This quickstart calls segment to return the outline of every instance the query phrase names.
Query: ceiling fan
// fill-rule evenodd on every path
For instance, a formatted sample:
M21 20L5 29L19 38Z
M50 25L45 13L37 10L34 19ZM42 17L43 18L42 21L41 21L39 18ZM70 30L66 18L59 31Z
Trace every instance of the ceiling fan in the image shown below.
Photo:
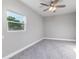
M48 11L46 10L50 11L55 12L57 8L63 8L67 5L58 5L56 4L60 1L58 0L53 0L55 1L51 0L50 1L50 3L49 4L41 3L40 4L44 6L47 6L49 8L42 10L44 11Z

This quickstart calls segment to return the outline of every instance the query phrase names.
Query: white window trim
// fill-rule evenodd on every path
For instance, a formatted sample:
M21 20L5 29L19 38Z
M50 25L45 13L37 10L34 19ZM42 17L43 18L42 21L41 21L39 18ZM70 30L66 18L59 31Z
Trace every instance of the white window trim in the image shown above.
M6 19L7 25L7 32L25 32L26 30L26 20L27 20L26 16L22 15L22 16L26 17L24 19L24 30L9 30L8 26L8 22L18 23L19 22L7 21ZM16 13L21 15L21 14L11 10L8 10L5 12L10 11ZM7 14L6 12L6 16L7 18Z

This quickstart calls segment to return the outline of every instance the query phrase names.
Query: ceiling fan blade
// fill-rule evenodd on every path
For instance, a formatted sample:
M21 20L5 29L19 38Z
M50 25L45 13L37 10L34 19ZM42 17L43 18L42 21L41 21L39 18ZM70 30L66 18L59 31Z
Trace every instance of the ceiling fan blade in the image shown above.
M42 11L47 11L49 8L45 9Z
M54 0L53 3L54 5L58 3L59 0Z
M46 6L50 6L44 3L40 3L40 4Z
M58 8L65 7L67 6L65 5L57 5L56 7Z

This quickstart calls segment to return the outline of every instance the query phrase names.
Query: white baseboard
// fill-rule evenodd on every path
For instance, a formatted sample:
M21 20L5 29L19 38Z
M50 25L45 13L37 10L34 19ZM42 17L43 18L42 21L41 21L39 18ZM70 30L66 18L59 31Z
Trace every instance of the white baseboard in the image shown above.
M49 38L46 37L42 39L45 39L49 40L47 39L53 40L57 40L68 41L77 41L74 39L70 39L58 38Z
M57 38L45 38L47 37L43 38L32 43L19 50L12 53L7 56L6 56L1 59L8 59L17 54L30 47L34 45L42 40L46 39L49 40L49 39L52 40L57 40L70 41L77 41L73 39L69 39Z
M6 56L1 59L8 59L12 57L26 49L34 45L42 40L41 38L40 40L38 40L28 45L23 48L12 53L7 56Z

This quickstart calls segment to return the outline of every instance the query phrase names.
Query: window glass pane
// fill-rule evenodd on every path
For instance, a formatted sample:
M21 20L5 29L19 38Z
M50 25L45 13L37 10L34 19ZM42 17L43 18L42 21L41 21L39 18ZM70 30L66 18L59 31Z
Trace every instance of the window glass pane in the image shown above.
M18 23L8 22L9 31L10 30L24 30L24 24L22 23Z
M24 30L25 26L24 28L25 24L25 16L19 14L11 11L7 11L7 20L8 24L7 22L8 26L8 30L11 31L20 30Z

